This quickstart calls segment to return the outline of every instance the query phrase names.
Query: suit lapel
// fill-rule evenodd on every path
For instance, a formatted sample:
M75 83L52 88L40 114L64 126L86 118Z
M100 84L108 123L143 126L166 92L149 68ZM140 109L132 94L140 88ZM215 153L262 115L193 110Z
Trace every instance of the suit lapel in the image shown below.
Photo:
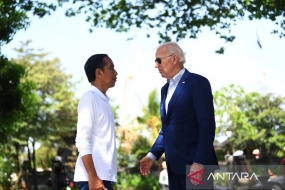
M187 81L186 80L189 76L190 73L189 72L186 68L185 71L178 84L169 102L168 107L168 111L167 115L168 117L171 111L171 109L173 105L183 90L185 86Z
M161 118L163 122L166 117L165 102L166 97L169 84L170 83L166 83L162 89L162 94L161 99L162 97L160 107Z

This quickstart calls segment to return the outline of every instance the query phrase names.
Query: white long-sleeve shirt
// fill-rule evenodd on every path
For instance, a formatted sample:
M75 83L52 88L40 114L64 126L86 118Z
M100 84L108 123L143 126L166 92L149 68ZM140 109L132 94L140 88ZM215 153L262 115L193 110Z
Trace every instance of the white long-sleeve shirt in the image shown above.
M75 169L74 180L75 182L82 181L88 181L88 175L82 161L81 157L88 154L92 155L93 162L98 176L101 180L117 182L117 162L116 143L114 125L114 116L111 107L109 103L109 98L94 86L91 86L89 91L86 92L81 98L78 105L78 116L76 142L76 147L78 148L79 154L76 164Z

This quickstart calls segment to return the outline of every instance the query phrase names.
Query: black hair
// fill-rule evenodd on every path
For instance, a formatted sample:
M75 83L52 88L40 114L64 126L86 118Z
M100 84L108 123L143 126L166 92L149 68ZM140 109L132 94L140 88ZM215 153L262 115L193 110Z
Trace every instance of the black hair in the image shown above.
M97 68L104 70L105 63L103 59L109 55L105 54L95 54L90 57L85 64L84 69L89 82L96 80L96 77L95 72Z

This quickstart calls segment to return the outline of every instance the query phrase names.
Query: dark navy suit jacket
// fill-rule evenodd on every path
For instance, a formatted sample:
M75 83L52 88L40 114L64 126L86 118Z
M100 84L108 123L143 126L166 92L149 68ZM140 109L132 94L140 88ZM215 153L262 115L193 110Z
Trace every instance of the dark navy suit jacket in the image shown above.
M210 83L205 77L192 73L191 73L186 69L178 84L168 104L168 112L166 115L165 107L165 103L168 87L168 83L161 88L161 100L160 111L162 124L162 128L157 138L150 151L152 153L159 159L164 152L165 154L167 165L175 174L185 174L186 170L186 165L192 165L193 162L205 165L217 166L218 170L218 165L216 156L213 145L215 134L215 124L213 100Z

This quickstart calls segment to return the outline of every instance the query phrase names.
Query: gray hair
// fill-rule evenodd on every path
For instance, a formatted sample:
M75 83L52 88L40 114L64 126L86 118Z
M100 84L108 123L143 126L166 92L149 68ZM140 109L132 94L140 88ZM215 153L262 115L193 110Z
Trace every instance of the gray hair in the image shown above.
M179 56L180 63L184 64L186 61L184 53L180 46L175 42L167 42L165 43L160 45L156 48L158 49L162 47L167 49L167 51L171 54L175 54L173 53L177 54L178 58Z

